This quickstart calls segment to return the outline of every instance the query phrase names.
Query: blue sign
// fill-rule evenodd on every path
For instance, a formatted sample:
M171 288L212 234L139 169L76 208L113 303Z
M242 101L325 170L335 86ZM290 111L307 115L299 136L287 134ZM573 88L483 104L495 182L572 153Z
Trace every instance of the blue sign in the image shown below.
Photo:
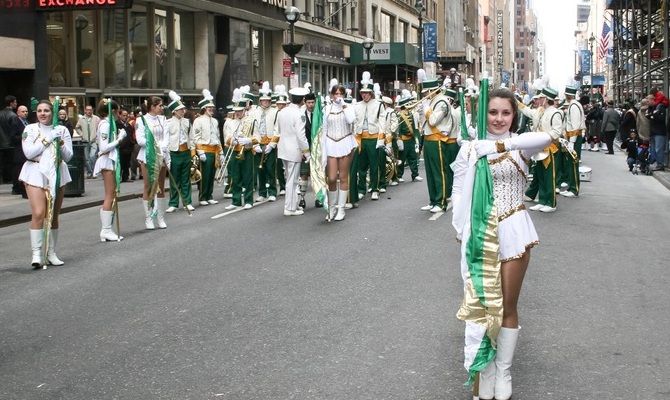
M506 84L507 85L509 85L511 77L511 73L509 71L503 70L502 73L502 82Z
M589 50L581 50L580 52L581 54L581 58L580 56L581 61L580 66L581 64L581 73L584 75L590 74L591 68L591 54Z
M438 62L437 53L437 24L432 22L430 23L424 23L423 26L423 61L432 62Z

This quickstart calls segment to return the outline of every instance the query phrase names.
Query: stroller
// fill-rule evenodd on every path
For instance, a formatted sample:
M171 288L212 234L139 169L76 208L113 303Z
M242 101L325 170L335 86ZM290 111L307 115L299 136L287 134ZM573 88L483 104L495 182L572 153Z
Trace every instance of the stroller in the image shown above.
M638 153L637 157L633 166L633 174L637 175L641 173L645 175L650 175L652 174L651 170L649 166L649 145L648 141L644 141L638 148Z

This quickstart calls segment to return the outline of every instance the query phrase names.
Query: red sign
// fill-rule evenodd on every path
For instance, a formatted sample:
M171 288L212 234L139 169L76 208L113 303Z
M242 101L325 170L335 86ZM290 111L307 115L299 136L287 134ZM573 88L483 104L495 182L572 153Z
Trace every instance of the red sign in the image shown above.
M35 9L39 11L42 10L63 10L86 9L124 8L130 8L132 5L132 0L35 0Z
M288 58L283 58L283 77L289 77L291 76L292 68L292 62L291 58L286 57Z

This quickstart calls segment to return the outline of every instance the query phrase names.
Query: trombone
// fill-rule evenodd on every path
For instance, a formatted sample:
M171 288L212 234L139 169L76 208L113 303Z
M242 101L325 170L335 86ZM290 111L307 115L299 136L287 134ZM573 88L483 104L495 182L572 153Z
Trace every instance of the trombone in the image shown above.
M220 186L223 182L226 175L226 169L233 155L235 146L231 143L228 147L225 153L221 164L215 173L214 179L216 183Z

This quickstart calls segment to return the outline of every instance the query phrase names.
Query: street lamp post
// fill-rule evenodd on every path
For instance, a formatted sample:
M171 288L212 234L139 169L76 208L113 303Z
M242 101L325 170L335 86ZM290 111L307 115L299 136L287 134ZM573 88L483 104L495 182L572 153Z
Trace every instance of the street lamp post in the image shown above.
M589 98L590 100L593 94L593 44L596 39L593 33L591 33L591 35L589 39L588 38L589 43L590 59L590 72L589 91Z
M417 0L415 4L415 9L417 10L418 14L419 26L418 30L419 58L419 62L423 67L423 12L426 11L422 0Z
M369 67L370 63L370 56L371 50L374 46L374 40L370 38L365 38L363 42L362 41L362 45L366 52L366 59L368 67Z
M284 16L286 20L289 24L290 42L282 45L284 52L290 57L291 61L291 75L293 72L293 61L295 57L300 51L304 45L295 43L294 36L294 26L300 17L301 12L297 7L293 6L289 6L285 8ZM289 84L290 87L290 75L288 78Z

